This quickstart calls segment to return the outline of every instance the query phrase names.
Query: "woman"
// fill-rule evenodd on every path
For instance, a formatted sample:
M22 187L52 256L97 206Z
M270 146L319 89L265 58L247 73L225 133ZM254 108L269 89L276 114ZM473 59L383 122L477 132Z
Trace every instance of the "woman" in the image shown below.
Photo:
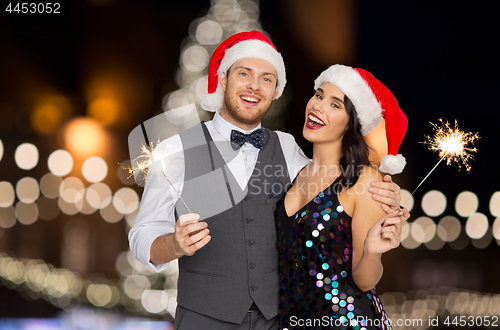
M366 71L335 64L323 72L315 82L316 92L307 104L303 132L304 137L313 143L313 161L302 169L284 199L279 203L275 213L280 259L280 299L281 329L314 329L330 327L366 330L372 328L390 328L390 323L377 294L372 290L379 281L383 272L381 254L395 248L400 244L402 221L408 220L409 214L404 208L386 214L372 198L369 190L370 182L382 179L381 174L369 165L368 147L363 139L385 116L389 154L382 159L381 170L392 174L401 172L405 163L404 158L396 153L406 130L407 121L389 90Z

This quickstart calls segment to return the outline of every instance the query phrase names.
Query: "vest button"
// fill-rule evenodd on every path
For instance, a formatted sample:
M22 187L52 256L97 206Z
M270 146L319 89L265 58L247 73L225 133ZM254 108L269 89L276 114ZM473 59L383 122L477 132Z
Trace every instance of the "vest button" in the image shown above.
M256 266L256 264L252 263L249 264L250 269L254 269Z
M250 289L253 293L254 292L259 288L256 286L251 286Z
M253 220L249 218L246 218L245 221L247 224L250 224Z
M251 246L255 243L253 240L248 240L247 243L250 247Z

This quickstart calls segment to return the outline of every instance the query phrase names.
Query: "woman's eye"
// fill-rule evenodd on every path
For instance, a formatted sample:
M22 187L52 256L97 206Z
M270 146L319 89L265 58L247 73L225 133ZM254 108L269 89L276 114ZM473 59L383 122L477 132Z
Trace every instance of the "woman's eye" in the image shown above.
M332 106L335 108L339 108L340 110L340 108L337 104L333 103L332 102Z
M321 100L322 98L323 97L319 94L315 94L315 97Z

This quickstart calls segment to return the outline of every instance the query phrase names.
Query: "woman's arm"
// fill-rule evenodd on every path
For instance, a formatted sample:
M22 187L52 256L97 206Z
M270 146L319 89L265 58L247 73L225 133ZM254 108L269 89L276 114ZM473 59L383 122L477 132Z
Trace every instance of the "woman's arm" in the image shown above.
M399 210L387 214L380 208L379 203L373 200L368 190L372 181L382 181L382 175L376 170L366 166L361 172L357 183L346 192L354 194L354 209L352 217L353 253L353 269L352 273L353 279L357 286L363 291L367 291L373 288L379 281L383 273L383 268L381 260L381 254L398 246L399 244L401 232L401 218L397 217L401 210Z

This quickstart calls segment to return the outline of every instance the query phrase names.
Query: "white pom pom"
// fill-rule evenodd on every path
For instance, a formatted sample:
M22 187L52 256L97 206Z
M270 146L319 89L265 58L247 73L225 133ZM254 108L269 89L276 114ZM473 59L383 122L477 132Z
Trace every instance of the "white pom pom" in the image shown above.
M390 174L397 174L402 172L406 164L406 159L400 154L395 155L397 156L391 155L387 155L383 156L379 170L385 173Z
M218 92L214 92L216 93L208 94L204 95L200 104L202 108L208 111L214 112L221 108L222 108L223 102L223 94L222 94Z

